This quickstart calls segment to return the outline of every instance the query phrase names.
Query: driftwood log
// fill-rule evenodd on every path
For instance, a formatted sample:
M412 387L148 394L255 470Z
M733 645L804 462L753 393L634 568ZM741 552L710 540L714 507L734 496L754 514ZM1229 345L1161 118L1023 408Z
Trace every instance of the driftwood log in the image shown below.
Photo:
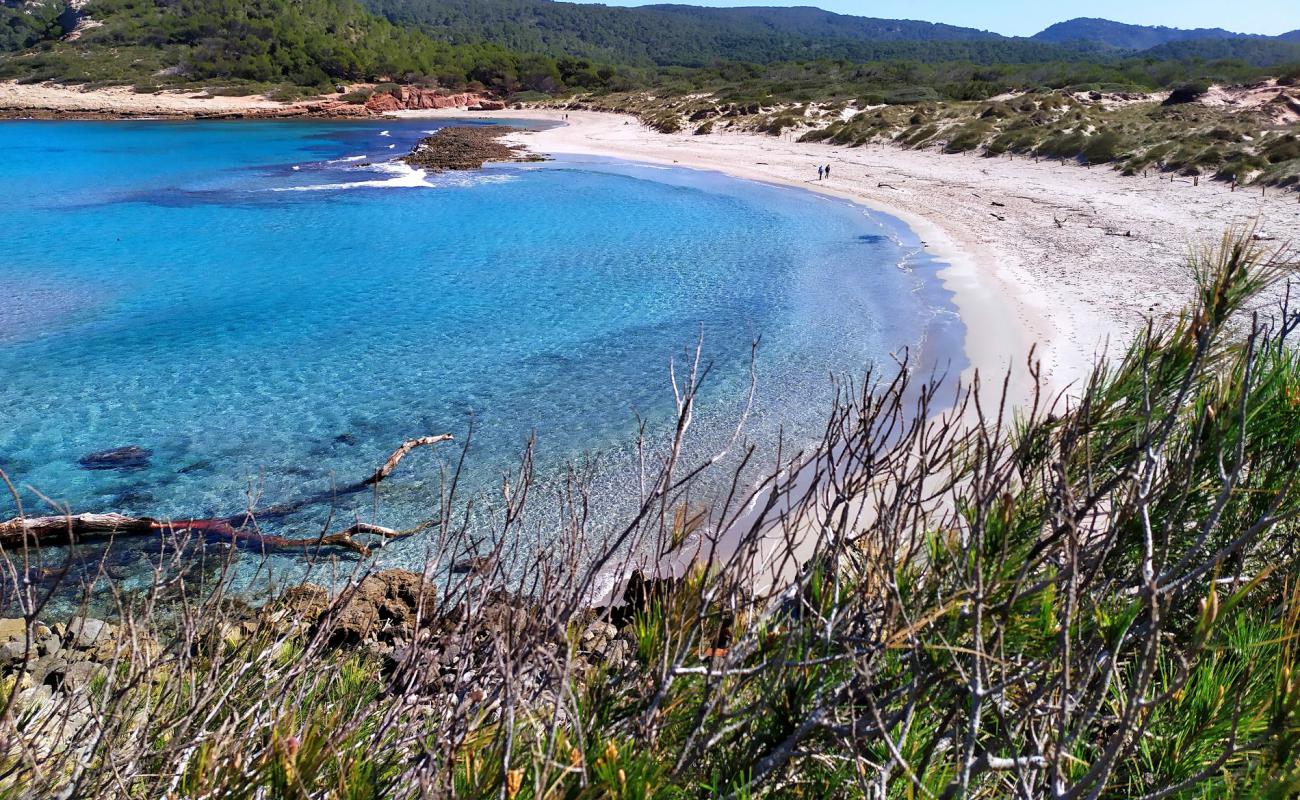
M37 517L17 517L0 523L0 546L13 548L24 545L65 544L85 539L187 532L197 532L227 541L278 550L338 547L353 551L364 557L371 555L371 547L356 538L360 536L378 537L382 540L400 538L415 531L399 531L366 523L358 522L340 531L299 539L267 534L258 530L256 522L283 517L300 509L362 491L381 482L389 476L404 457L415 449L453 440L450 433L408 440L398 447L375 473L355 483L260 511L245 511L231 517L167 520L144 517L130 517L114 513L98 513Z

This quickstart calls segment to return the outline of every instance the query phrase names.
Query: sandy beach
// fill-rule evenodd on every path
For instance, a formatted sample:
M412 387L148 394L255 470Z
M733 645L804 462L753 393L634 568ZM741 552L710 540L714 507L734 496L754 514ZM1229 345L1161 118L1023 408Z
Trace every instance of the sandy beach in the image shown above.
M1052 391L1066 391L1081 380L1101 353L1120 351L1148 317L1176 312L1187 302L1192 283L1185 264L1189 248L1217 241L1227 226L1257 224L1259 235L1285 242L1300 228L1300 204L1295 192L1232 189L1221 183L1163 176L1126 177L1106 167L1088 168L1020 157L989 158L878 146L847 148L754 134L666 135L642 125L633 117L604 113L530 110L492 113L482 118L567 121L567 125L518 137L532 149L546 153L601 156L719 171L741 178L790 185L849 199L898 217L920 234L931 252L951 265L942 274L968 330L967 354L986 382L1015 368L1014 396L1027 392L1026 358L1032 343ZM422 117L467 118L465 111L418 112ZM832 178L818 182L817 165L832 164Z
M986 383L1013 368L1012 397L1024 398L1030 389L1025 363L1032 344L1053 393L1078 384L1101 353L1121 350L1147 318L1179 310L1187 301L1192 282L1185 266L1188 249L1216 241L1229 225L1256 225L1258 234L1280 245L1300 230L1300 198L1291 191L1247 189L1234 192L1222 182L1161 175L1126 177L1107 167L1092 168L1022 157L989 158L879 145L856 148L797 142L795 132L780 137L723 131L703 136L658 133L629 115L532 109L483 113L446 109L400 112L396 116L541 120L566 123L548 130L519 135L518 142L542 153L600 156L718 171L740 178L793 186L847 199L900 218L921 236L930 252L950 266L941 274L967 327L966 353ZM46 111L111 116L257 115L290 107L259 96L216 98L184 93L134 94L127 86L87 91L53 85L0 83L0 112ZM831 164L831 179L817 181L817 166Z
M199 114L241 114L284 109L286 105L258 95L223 97L213 97L200 92L135 93L130 86L105 87L90 91L50 84L23 84L12 82L0 82L0 113L19 116L25 112L35 114L54 111L67 115L184 117Z

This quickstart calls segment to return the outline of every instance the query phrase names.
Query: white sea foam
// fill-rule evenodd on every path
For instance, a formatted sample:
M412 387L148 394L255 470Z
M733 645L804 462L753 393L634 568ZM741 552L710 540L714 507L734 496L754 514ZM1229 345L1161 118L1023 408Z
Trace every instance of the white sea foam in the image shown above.
M378 134L378 135L382 137L390 137L391 135L390 131L386 130L382 131Z
M352 163L360 161L363 161L368 157L363 154L361 155L353 155L325 162L329 164L348 163Z
M392 176L385 179L376 179L342 183L335 183L273 188L272 191L320 191L343 190L362 188L427 188L433 185L428 182L426 170L414 168L403 162L395 161L372 165L368 170Z
M450 187L460 188L486 184L504 183L515 179L511 176L503 174L459 173L444 174L431 179L425 170L412 167L404 162L396 160L368 165L361 169L390 176L386 178L300 186L276 187L270 190L278 192L333 191L363 188L427 188Z

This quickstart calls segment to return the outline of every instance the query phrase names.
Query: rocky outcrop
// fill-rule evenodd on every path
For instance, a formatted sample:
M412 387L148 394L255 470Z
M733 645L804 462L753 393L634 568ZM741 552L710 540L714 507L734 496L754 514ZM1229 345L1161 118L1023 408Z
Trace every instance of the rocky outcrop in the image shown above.
M421 620L426 624L432 619L437 607L437 590L418 574L410 571L393 569L377 572L341 593L338 604L333 603L324 588L308 584L291 588L279 600L279 608L292 620L312 628L326 628L333 644L359 643L372 636L412 636Z
M195 113L194 118L199 119L287 119L306 117L347 118L365 118L373 115L365 106L337 100L320 100L294 103L274 108L260 108L243 111L222 111L210 113Z
M487 111L504 109L505 104L475 93L446 94L437 90L403 86L390 92L380 92L373 95L367 100L364 107L371 113L378 114L406 110L431 110L453 108L466 108L472 110Z
M419 141L410 154L403 159L411 166L437 172L451 170L470 170L479 169L487 162L533 161L542 160L538 155L527 153L522 147L506 145L500 141L501 137L518 131L513 128L501 126L479 127L449 127Z
M258 608L230 598L207 605L178 628L163 618L154 618L148 632L135 623L116 625L84 615L52 626L23 619L0 619L0 703L12 693L14 713L26 721L26 744L36 753L88 753L108 718L95 712L94 696L112 682L164 680L176 665L194 657L204 670L209 656L223 669L262 668L264 652L291 659L296 652L306 658L291 667L326 671L346 662L366 671L384 695L404 698L426 716L498 719L506 702L518 709L539 711L565 725L570 705L561 701L577 681L637 681L640 672L635 614L670 597L672 583L636 578L625 593L628 608L619 614L595 609L574 613L539 600L481 586L466 593L463 585L446 598L420 573L393 569L371 574L333 594L319 586L302 583Z

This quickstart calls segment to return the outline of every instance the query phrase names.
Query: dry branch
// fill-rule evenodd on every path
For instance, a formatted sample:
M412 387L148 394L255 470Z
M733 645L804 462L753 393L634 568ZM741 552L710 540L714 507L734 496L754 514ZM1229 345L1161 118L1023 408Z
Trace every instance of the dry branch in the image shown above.
M353 551L364 557L371 554L370 546L357 540L357 536L375 536L385 539L400 538L415 531L402 532L360 521L341 531L308 538L297 539L261 533L254 524L254 520L281 517L305 507L361 491L386 479L406 455L418 448L453 440L449 433L412 439L402 443L375 473L363 480L325 493L319 493L257 513L245 512L226 518L207 518L164 520L147 517L129 517L114 513L91 513L36 517L17 517L0 523L0 547L16 547L24 545L65 544L84 538L98 538L122 535L134 536L193 531L231 542L259 546L264 549L311 549L325 547L338 547Z
M374 485L387 478L405 456L415 449L425 446L429 446L454 439L449 433L440 435L424 437L408 440L398 447L375 473L363 482L367 485Z

